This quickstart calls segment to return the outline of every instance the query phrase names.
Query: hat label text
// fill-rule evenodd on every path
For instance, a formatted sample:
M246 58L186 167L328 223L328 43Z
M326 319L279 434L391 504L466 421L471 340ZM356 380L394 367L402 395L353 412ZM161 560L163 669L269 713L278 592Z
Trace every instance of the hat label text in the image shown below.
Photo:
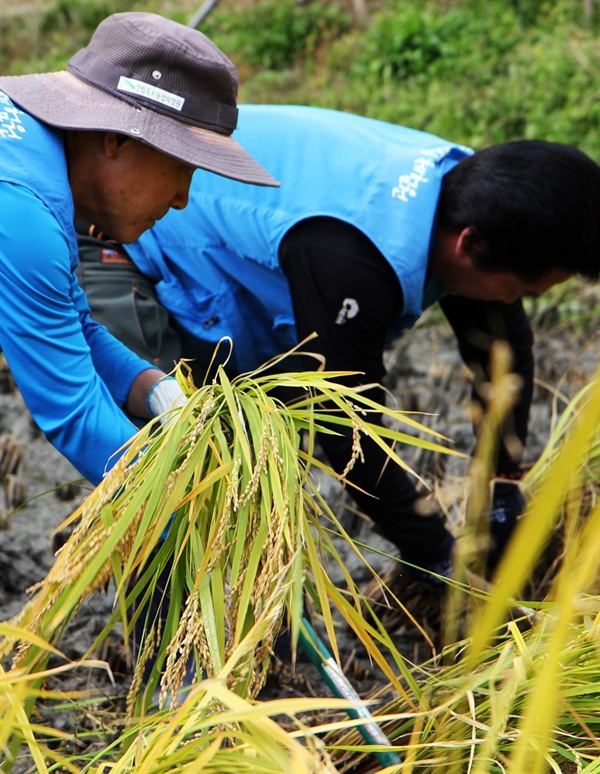
M163 104L176 110L181 111L185 102L184 98L177 95L136 79L120 76L117 88L118 90L132 94Z

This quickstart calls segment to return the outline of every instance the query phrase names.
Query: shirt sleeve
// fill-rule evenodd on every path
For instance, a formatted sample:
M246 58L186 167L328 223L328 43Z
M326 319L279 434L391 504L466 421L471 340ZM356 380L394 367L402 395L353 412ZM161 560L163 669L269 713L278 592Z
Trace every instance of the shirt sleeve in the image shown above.
M0 343L12 373L32 417L51 443L92 483L97 484L117 458L116 451L134 435L136 429L114 401L122 405L136 376L149 366L112 337L106 330L91 320L86 300L71 271L68 238L46 206L28 190L20 186L2 183L0 187L1 216L0 221L1 267L0 298Z

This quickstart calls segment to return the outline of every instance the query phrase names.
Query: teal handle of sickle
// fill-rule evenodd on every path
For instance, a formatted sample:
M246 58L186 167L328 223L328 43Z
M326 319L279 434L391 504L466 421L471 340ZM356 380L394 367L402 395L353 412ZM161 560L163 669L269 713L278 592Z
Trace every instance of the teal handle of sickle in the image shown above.
M345 710L352 719L367 719L364 723L358 724L358 730L368 744L383 746L391 746L390 742L346 677L339 666L313 628L309 621L304 617L301 624L299 637L301 645L324 679L336 696L353 702L356 707ZM382 751L372 752L383 766L399 765L402 761L399 755L392 750L388 751Z

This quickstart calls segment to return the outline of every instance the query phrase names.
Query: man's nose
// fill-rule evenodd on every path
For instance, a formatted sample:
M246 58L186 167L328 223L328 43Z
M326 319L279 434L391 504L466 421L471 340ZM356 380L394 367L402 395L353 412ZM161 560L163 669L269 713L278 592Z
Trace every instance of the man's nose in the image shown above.
M170 207L177 210L182 210L187 206L189 198L189 191L191 183L191 179L180 186L172 200L170 204Z

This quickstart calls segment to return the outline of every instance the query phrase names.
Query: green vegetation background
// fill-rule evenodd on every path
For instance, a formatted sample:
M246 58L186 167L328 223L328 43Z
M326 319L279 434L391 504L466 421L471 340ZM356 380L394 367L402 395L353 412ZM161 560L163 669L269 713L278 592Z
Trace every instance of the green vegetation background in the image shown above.
M600 102L598 95L600 65L599 12L594 0L362 0L368 14L366 26L358 24L353 0L220 0L199 27L229 55L241 73L240 101L247 102L309 104L358 113L428 131L476 148L517 138L541 138L574 144L600 162ZM132 2L113 0L51 0L26 3L3 0L0 13L1 50L0 72L16 74L61 69L72 54L85 43L100 20L114 11L148 9L187 24L203 3L189 0Z

